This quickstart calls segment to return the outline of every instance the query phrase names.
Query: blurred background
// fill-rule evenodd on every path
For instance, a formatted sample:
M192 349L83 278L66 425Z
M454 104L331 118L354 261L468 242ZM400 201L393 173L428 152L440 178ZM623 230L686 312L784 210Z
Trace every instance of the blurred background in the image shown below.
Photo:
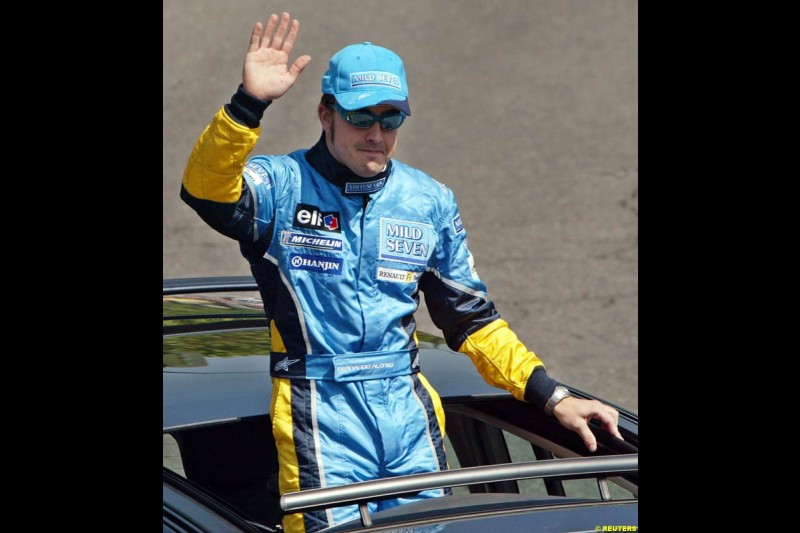
M278 154L313 145L322 132L316 114L321 78L333 53L349 44L367 41L392 49L405 60L412 114L401 129L395 158L425 171L455 191L478 271L498 309L524 343L540 357L553 377L638 412L638 2L634 0L363 0L347 2L324 0L261 1L163 0L163 276L247 275L250 271L235 242L211 230L178 198L182 171L196 139L221 105L227 103L241 81L242 63L254 23L286 10L302 23L291 61L305 53L313 58L292 89L268 109L262 122L263 134L254 152ZM423 306L416 315L421 329L437 333Z

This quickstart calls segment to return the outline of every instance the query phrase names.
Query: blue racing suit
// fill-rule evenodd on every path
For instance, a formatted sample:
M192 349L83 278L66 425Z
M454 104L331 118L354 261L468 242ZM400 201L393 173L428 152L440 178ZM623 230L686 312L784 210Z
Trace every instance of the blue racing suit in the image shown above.
M421 373L414 315L423 292L434 324L441 329L449 346L468 355L487 382L510 391L515 397L543 406L555 386L540 360L521 343L499 315L477 273L453 191L424 172L392 159L382 173L368 179L357 176L330 155L323 135L313 147L286 154L248 157L260 135L259 120L267 104L250 97L240 88L231 103L219 110L196 144L183 177L181 196L212 228L238 241L260 289L271 332L272 427L278 451L280 492L346 484L376 478L447 469L444 447L444 413L438 395ZM284 530L312 531L359 517L356 506L285 516ZM445 491L437 490L371 505L373 511L418 499L443 495Z

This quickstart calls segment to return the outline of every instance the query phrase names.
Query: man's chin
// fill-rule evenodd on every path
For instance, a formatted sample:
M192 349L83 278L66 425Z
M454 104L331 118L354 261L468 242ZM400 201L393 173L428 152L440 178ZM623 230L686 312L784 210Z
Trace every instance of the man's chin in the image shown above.
M366 165L354 172L361 177L365 178L369 178L373 177L382 172L386 165L385 162L380 164L376 163L371 163Z

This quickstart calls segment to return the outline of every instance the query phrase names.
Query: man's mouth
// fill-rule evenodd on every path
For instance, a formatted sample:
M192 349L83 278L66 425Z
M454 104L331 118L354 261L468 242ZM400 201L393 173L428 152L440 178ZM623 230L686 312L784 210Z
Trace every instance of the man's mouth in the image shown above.
M360 147L359 150L367 152L374 154L383 154L384 152L382 149L373 147Z

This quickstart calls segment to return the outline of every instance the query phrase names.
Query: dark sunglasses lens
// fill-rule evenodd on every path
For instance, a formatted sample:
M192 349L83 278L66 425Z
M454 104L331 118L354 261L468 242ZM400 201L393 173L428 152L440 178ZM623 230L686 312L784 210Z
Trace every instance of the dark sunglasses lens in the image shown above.
M368 128L372 126L377 119L373 115L357 111L352 111L347 113L347 118L348 122L357 127L362 128Z
M393 130L399 127L403 123L405 116L402 114L392 114L394 115L385 116L381 118L381 127L385 130Z
M340 111L348 122L354 126L361 128L370 128L376 121L380 122L381 128L388 131L398 128L403 122L405 118L405 114L399 113L379 116L371 113L357 110L353 111L346 111L340 108Z

